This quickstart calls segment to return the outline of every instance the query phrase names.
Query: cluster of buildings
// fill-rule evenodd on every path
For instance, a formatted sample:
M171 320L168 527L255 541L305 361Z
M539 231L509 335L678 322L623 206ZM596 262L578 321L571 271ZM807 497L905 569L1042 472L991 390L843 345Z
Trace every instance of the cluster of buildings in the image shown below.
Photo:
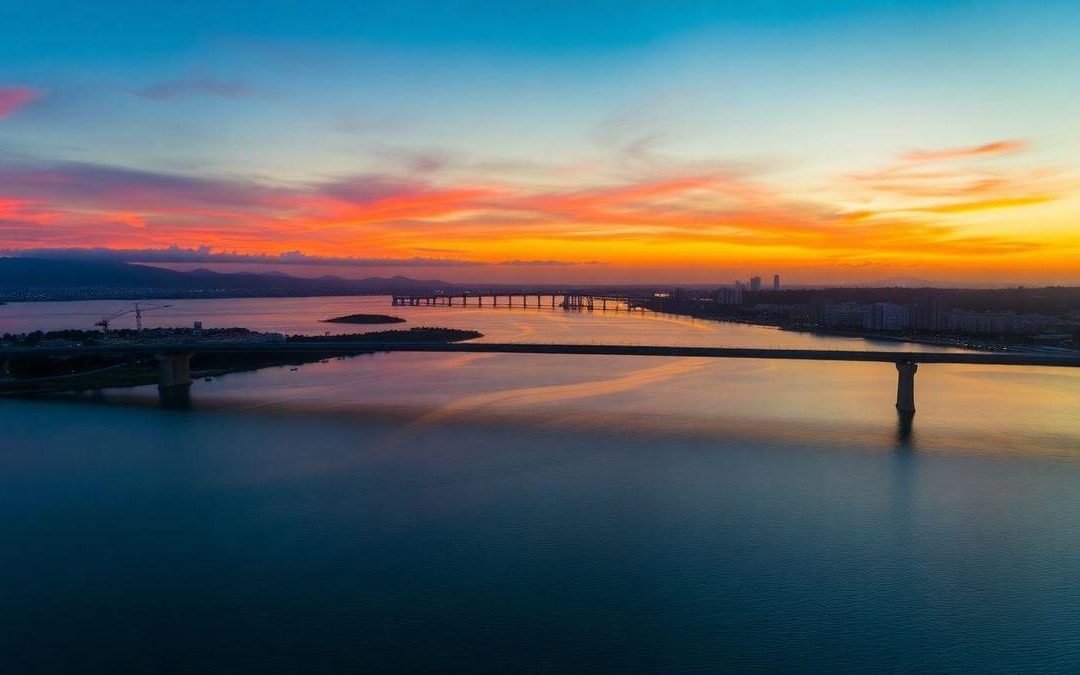
M733 286L697 291L676 288L648 305L656 311L729 320L801 330L823 330L862 333L907 335L955 342L959 344L1006 342L1052 348L1080 348L1080 290L1061 287L984 289L875 288L780 288L780 278L776 275L771 289L762 287L762 278L754 276L748 282L736 281Z
M737 279L732 287L725 287L718 290L715 299L718 304L729 305L739 305L743 303L743 299L744 291L758 292L762 290L762 278L759 276L752 276L747 283ZM776 291L780 290L780 274L774 274L772 284L772 290Z
M887 302L864 303L846 302L811 305L780 305L759 303L748 309L753 313L769 315L800 323L811 324L834 330L863 330L889 332L910 332L943 333L990 336L1001 335L1035 335L1058 329L1063 320L1059 317L1041 314L1006 311L982 311L960 308L952 308L930 301L903 304Z
M825 306L823 323L826 328L859 328L868 330L941 332L976 335L1017 335L1042 333L1053 328L1061 320L1056 317L1034 313L1020 314L1010 311L979 311L970 309L937 307L931 304L902 304L880 302L871 304L845 303Z
M896 331L911 329L913 312L910 306L884 302L864 304L850 302L848 303L828 304L823 307L822 316L824 326L828 328L855 328L871 330Z

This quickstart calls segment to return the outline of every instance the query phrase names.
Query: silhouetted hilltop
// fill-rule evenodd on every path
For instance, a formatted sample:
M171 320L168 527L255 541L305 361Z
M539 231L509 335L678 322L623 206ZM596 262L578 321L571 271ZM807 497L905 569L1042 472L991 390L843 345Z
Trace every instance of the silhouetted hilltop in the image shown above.
M311 278L296 277L278 272L256 273L224 273L201 269L184 272L135 264L113 262L38 258L8 257L0 259L0 297L7 299L67 299L101 297L145 297L152 295L159 297L218 296L376 294L444 290L452 288L451 284L437 280L418 280L400 276L385 278L346 279L334 276Z
M181 287L185 285L185 274L169 270L122 263L10 257L0 259L0 287L25 286L50 287L85 286L114 286L139 287L144 286L167 287Z

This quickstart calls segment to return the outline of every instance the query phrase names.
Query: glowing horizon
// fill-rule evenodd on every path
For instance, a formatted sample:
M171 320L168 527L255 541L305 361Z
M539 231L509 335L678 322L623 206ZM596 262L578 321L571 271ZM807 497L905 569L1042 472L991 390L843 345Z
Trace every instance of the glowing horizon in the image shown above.
M487 3L322 4L248 16L245 3L225 3L212 15L197 17L180 9L153 16L133 4L82 17L74 3L44 3L7 22L0 72L0 250L7 252L105 248L165 264L253 265L290 271L332 268L437 276L449 281L634 283L641 282L727 283L737 275L781 273L790 283L856 283L897 276L971 284L1080 284L1080 188L1075 165L1080 143L1073 124L1080 94L1070 83L1080 52L1067 27L1080 10L1063 2L1032 9L1015 3L836 2L811 10L800 2L732 3L724 9L689 1L668 4L595 2L570 11L518 7L496 21ZM76 15L98 27L96 42L60 18ZM191 250L174 260L160 259L172 247ZM127 39L136 27L160 39ZM31 36L9 27L32 24Z

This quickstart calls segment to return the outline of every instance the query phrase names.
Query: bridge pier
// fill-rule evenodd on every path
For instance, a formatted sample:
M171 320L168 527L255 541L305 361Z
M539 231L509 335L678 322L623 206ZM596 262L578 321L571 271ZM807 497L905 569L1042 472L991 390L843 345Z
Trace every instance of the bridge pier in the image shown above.
M155 357L159 360L160 372L159 389L163 390L180 387L189 387L192 382L190 370L190 364L191 354L182 352L160 354Z
M896 362L895 365L898 372L898 380L896 404L896 409L902 413L914 414L916 410L915 406L914 391L914 378L918 367L917 363L904 361L906 362Z

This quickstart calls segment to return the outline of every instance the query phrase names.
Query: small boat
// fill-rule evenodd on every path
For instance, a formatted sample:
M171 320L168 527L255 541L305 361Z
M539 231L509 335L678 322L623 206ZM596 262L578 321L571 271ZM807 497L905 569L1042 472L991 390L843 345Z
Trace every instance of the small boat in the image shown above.
M297 367L294 367L290 368L290 371L297 371L298 369Z
M205 377L204 380L205 382L209 382L213 380L213 378L211 377Z

